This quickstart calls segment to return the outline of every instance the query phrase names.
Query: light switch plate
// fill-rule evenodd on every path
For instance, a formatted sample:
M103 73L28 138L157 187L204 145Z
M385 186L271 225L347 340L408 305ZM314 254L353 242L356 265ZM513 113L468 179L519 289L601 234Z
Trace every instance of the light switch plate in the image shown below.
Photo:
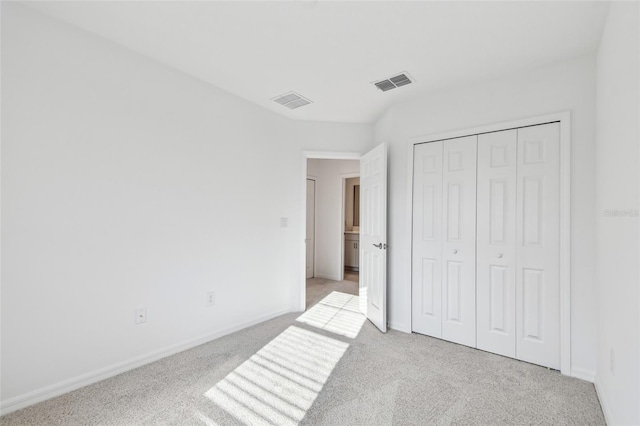
M205 300L206 306L214 306L215 304L215 293L214 291L210 291L206 293L206 302Z

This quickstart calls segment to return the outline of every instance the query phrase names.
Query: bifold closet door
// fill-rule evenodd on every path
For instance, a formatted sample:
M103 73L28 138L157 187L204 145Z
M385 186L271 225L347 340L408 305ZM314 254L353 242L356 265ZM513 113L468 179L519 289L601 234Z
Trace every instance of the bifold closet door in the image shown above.
M442 173L443 141L415 145L414 150L413 214L412 295L412 331L438 338L442 337L442 297L441 293L442 285L441 267L442 261Z
M445 140L443 146L442 203L443 217L442 228L443 232L442 255L442 338L457 343L475 347L476 343L476 193L477 135L467 137Z
M477 248L477 348L513 358L516 358L516 197L517 129L478 135L478 141Z
M414 149L413 235L412 272L412 330L417 332L556 369L560 369L560 268L559 249L560 199L560 122L533 126L416 145Z
M475 347L476 340L475 261L476 235L476 173L477 135L416 145L414 155L412 294L412 331Z
M516 256L517 260L516 283L516 321L517 325L516 358L556 369L560 369L560 311L559 258L559 212L560 122L518 129L517 170Z

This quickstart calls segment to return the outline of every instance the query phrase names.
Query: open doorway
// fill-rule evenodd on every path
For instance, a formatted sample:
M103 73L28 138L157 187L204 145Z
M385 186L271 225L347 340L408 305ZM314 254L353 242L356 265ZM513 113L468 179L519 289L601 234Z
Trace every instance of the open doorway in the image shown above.
M314 277L309 280L326 279L332 282L316 286L325 289L329 285L352 286L353 290L345 292L359 297L347 296L353 303L357 304L359 313L363 314L384 334L387 330L387 284L386 280L387 244L387 147L383 142L364 154L352 153L316 153L303 151L302 155L301 180L302 188L301 206L302 218L306 217L307 198L306 196L307 178L316 177L315 222ZM331 203L324 200L322 196L324 187L323 170L317 167L318 163L311 160L352 160L352 170L341 170L339 181L361 174L359 197L359 267L362 271L357 282L344 280L344 208L339 209L337 216L334 209L327 217L332 217L330 223L337 219L337 233L326 229L321 218L323 209L328 209ZM309 293L306 276L306 248L301 238L299 304L301 310L306 310L310 305L307 301L313 299ZM335 173L331 180L327 180L326 193L338 198L337 205L343 205L344 191L335 190L336 186L329 183L335 180ZM322 277L327 272L323 268L321 261L325 255L333 261L333 270L338 265L335 277ZM328 240L333 242L328 251L323 251L321 236L329 236ZM306 235L306 220L301 220L302 235ZM334 164L344 165L348 163L338 162Z
M343 202L344 210L344 254L343 265L344 263L343 279L350 281L359 282L359 244L360 208L360 177L359 176L344 178L344 184L343 188L344 198Z
M358 153L357 158L309 158L305 159L306 171L305 177L306 185L305 204L306 208L305 223L305 308L310 307L334 291L355 295L359 295L359 244L358 237L359 215L359 191L355 194L355 185L359 184L360 162Z

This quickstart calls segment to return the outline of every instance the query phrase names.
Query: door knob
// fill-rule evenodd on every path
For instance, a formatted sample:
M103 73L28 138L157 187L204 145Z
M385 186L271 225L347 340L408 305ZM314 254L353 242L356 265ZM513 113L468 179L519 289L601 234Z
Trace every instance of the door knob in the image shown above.
M502 258L503 256L503 254L501 253L497 255L498 258Z
M455 248L453 251L453 254L457 254L458 252L457 248L456 250Z
M383 244L381 243L377 244L373 244L373 246L379 248L377 249L381 249L383 248Z

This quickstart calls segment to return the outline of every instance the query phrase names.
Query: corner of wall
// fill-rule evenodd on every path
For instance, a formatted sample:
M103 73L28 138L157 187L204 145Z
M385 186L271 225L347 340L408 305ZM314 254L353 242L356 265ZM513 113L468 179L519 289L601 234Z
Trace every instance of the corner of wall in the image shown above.
M614 425L616 424L612 418L610 404L606 395L607 394L603 392L601 383L599 377L596 375L594 382L594 386L605 418L606 424L610 425Z

